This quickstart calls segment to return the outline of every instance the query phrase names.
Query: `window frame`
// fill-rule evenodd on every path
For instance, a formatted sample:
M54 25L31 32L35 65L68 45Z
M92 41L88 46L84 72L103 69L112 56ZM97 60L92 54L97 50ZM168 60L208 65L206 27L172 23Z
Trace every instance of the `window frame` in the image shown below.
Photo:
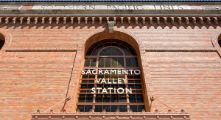
M97 71L100 69L105 69L103 70L110 69L140 69L140 66L138 62L138 55L129 52L130 49L121 48L123 47L119 46L108 45L108 46L97 47L98 50L94 49L97 53L95 56L92 50L90 53L92 54L87 54L85 57L85 62L87 58L88 59L96 59L96 65L92 67L90 66L84 66L84 69L93 69ZM142 91L140 92L135 92L132 94L138 95L136 94L142 95L143 100L142 100L143 102L137 102L137 99L136 102L130 102L130 98L129 94L126 94L126 100L122 101L122 99L121 101L118 93L117 96L118 94L117 101L118 102L112 102L112 98L110 98L110 102L105 102L103 99L105 98L102 98L101 102L96 102L96 96L98 93L93 95L95 96L93 98L93 103L79 103L76 105L93 105L92 110L92 111L96 112L95 109L96 106L103 105L110 105L108 106L118 105L118 111L120 108L120 106L127 106L127 112L131 111L130 110L130 107L131 105L136 106L140 106L138 105L144 106L144 87L141 83L143 82L143 80L141 76L141 74L139 78L128 78L126 74L122 74L124 75L110 75L113 76L122 76L126 81L131 80L138 80L141 82L139 83L133 83L131 84L125 83L125 88L128 88L128 85L133 85L137 84L141 85L141 88L134 88L131 90L135 91L133 90ZM100 67L99 64L101 58L123 58L123 62L124 62L123 66L119 67L120 66L115 67L111 66L112 67ZM117 48L119 51L123 53L123 55L122 56L116 55L101 55L101 52L111 47ZM137 66L130 66L128 67L126 62L127 58L135 58L135 59ZM95 74L95 78L90 78L86 79L82 77L80 81L94 79L94 84L96 88L97 86L97 85L95 81L98 78L99 74ZM111 60L111 65L113 65L112 62ZM85 94L90 94L91 93L87 93ZM145 107L142 108L145 110ZM127 52L127 56L126 54L125 52ZM80 90L84 90L86 89L82 89ZM81 94L81 93L82 92L78 93ZM129 50L127 51L124 50ZM110 96L112 95L111 93ZM82 93L84 94L86 93Z

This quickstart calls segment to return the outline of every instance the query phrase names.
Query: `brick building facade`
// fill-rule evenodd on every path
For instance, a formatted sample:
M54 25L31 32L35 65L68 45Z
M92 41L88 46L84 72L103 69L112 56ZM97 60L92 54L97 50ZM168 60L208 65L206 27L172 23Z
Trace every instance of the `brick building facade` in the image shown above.
M0 119L7 120L41 120L45 119L58 120L62 119L66 120L73 119L85 120L92 119L159 119L166 120L170 119L179 120L221 120L221 68L221 2L150 2L95 2L2 2L0 5L0 77ZM81 73L86 69L122 69L139 69L141 73L139 77L127 74L122 76L127 82L123 85L126 88L132 88L134 94L118 93L108 95L102 93L103 97L98 98L98 94L93 94L87 91L90 85L98 87L99 85L94 82L100 76L92 77L86 77ZM92 84L88 83L84 85L84 81L91 82L92 79Z

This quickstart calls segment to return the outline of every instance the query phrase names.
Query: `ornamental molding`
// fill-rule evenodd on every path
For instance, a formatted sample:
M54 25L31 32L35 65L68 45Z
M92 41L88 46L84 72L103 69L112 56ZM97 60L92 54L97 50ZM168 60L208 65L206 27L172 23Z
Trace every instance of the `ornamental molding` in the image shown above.
M113 32L114 28L114 27L116 20L114 21L115 20L111 21L108 20L107 22L108 26L108 30L109 32Z
M96 3L88 2L83 2L69 3L71 2L63 3L58 3L54 2L53 4L49 2L44 2L46 3L22 3L10 4L4 3L0 5L0 10L30 10L34 11L41 10L156 10L182 10L193 10L191 11L200 10L208 11L213 10L221 10L221 5L219 4L207 4L203 3L199 4L189 3L160 3L154 2L150 3L142 2L134 2L130 3L124 2L110 2L102 3L94 2Z
M96 3L90 2L78 2L72 3L68 2L56 3L57 2L52 3L48 2L44 3L36 3L30 2L24 3L20 2L22 3L11 4L7 3L2 3L0 6L0 16L68 16L86 16L90 17L97 16L95 17L102 16L110 16L114 17L115 16L119 17L122 16L177 16L175 17L184 16L190 16L195 17L204 16L221 16L221 3L200 3L196 4L192 3L158 3L154 2L150 3L142 2L133 2L129 3L125 2L99 2L101 3L95 2Z
M93 25L94 24L104 24L102 23L108 24L109 29L112 30L114 25L121 24L138 25L142 24L143 25L216 25L216 26L221 24L221 17L212 16L204 17L190 17L186 16L174 17L162 17L148 16L150 17L142 16L136 16L132 17L128 16L118 17L104 17L94 16L90 17L86 16L85 17L81 16L59 16L61 17L55 16L0 16L0 25L11 25L15 24L30 25L37 25L46 24L50 25L63 24L70 24L68 25L74 24L78 25L79 24Z
M43 3L19 3L15 4L3 3L0 6L0 24L32 24L30 25L39 24L100 24L105 23L112 29L110 21L114 21L115 25L120 24L124 24L163 25L200 25L211 24L216 25L220 24L221 20L221 3L214 4L210 3L191 4L183 3L154 3L137 2L129 3L125 2L115 3L104 2L98 3L97 2L93 3L84 2L68 3L63 2L61 3L51 3L49 2Z

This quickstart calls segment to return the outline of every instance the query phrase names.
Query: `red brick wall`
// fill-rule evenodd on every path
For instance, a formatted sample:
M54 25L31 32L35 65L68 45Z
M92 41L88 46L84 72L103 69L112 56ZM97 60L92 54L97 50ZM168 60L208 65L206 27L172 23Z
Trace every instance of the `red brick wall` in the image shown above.
M6 38L6 43L3 49L0 53L0 117L5 120L29 120L32 112L36 112L37 109L48 112L50 108L56 111L60 111L65 97L73 65L72 80L70 83L70 90L68 96L73 97L66 106L67 112L74 112L77 98L79 77L83 62L83 56L85 43L91 36L104 30L106 26L48 26L1 26L0 33L4 34ZM115 30L128 34L136 40L140 48L141 58L144 71L145 82L147 86L148 95L155 98L151 111L157 109L162 112L167 112L167 110L178 111L182 109L190 113L193 120L217 120L221 119L221 60L219 54L215 51L206 51L209 49L213 49L217 48L217 44L214 45L214 42L221 32L221 27L163 27L157 27L123 26L121 27L115 27ZM119 36L112 36L116 38ZM167 50L167 52L162 51Z

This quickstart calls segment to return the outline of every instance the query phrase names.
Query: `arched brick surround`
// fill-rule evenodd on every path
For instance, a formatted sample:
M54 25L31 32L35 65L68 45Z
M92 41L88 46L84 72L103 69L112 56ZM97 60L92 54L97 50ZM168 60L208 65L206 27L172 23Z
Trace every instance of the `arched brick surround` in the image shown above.
M85 42L85 51L87 51L89 47L95 43L105 39L118 39L125 42L129 44L130 44L136 51L138 55L140 53L139 48L139 44L137 42L132 36L125 33L124 32L116 31L113 32L103 31L104 32L100 32L93 35Z
M134 37L130 35L129 35L126 33L118 31L109 32L107 31L102 31L104 32L99 32L93 35L88 39L87 39L85 43L84 55L84 57L86 53L91 46L96 43L103 40L108 39L115 39L123 41L127 43L132 46L135 51L136 51L138 59L138 63L139 61L141 71L144 71L143 70L140 52L140 48L138 43ZM147 92L148 94L148 90L147 86L144 86L144 93L145 109L146 111L150 111L149 98ZM144 73L142 72L142 78L145 85L147 84L144 82L148 80L145 80ZM83 67L84 66L80 67L83 68Z

